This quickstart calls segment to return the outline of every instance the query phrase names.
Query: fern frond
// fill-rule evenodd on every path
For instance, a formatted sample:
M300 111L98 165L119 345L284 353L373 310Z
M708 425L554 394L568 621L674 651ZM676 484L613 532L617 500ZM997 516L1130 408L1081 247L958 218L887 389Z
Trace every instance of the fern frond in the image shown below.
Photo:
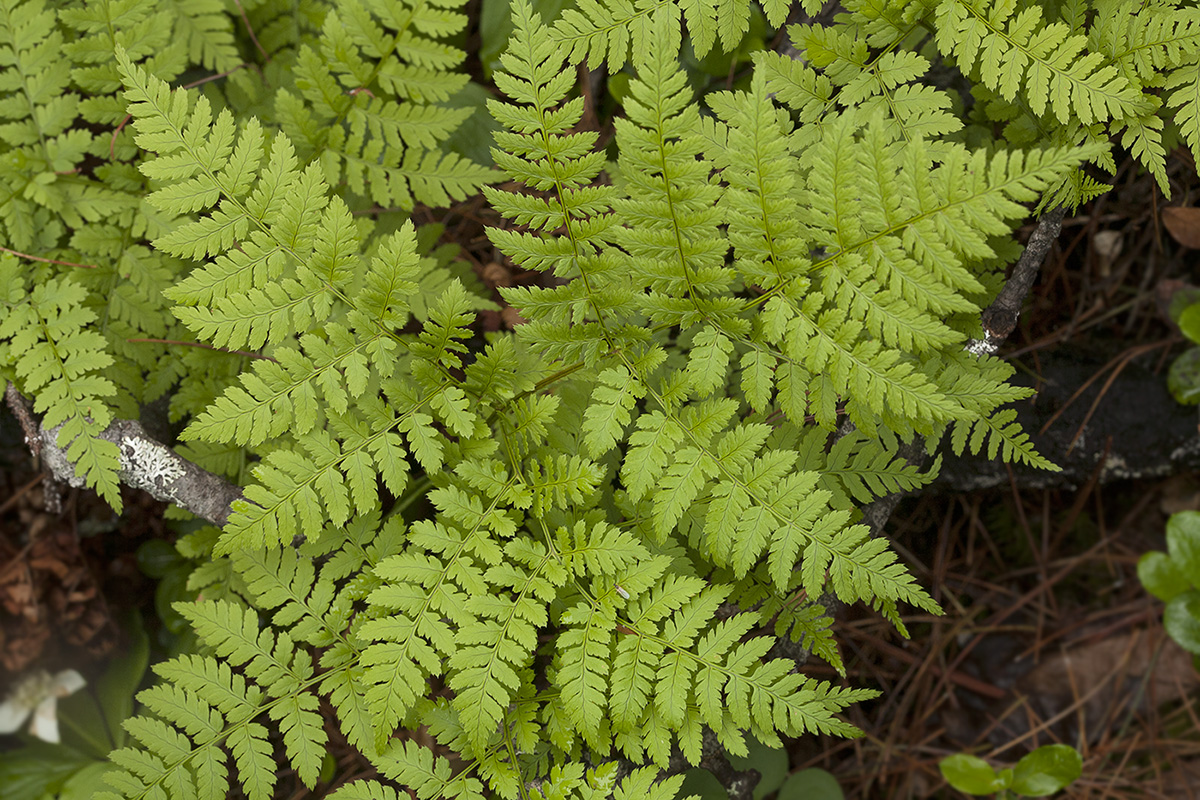
M273 722L273 727L283 733L284 754L306 784L314 786L327 740L312 689L319 678L308 652L298 649L289 635L260 630L255 612L225 601L207 601L193 605L179 604L178 609L219 657L183 655L154 668L165 681L139 695L146 708L163 719L138 715L124 725L145 750L127 748L113 753L113 761L121 770L107 774L105 780L120 793L100 792L99 798L154 796L164 792L169 796L218 796L227 792L231 775L228 760L231 753L238 781L253 800L268 800L276 781L277 764L267 727L257 721L265 712ZM233 672L231 666L241 667L243 674Z
M411 788L420 800L431 800L444 797L459 800L480 800L484 798L483 788L478 780L466 774L453 775L453 768L446 758L434 755L432 751L410 740L395 743L377 759L378 768L386 775ZM355 800L361 796L361 790L350 788L357 786L374 787L374 782L357 782L347 786L348 800Z
M234 40L232 18L225 13L227 7L219 0L187 0L187 2L170 2L166 4L173 12L170 16L174 27L172 40L186 46L188 59L193 63L198 63L215 72L223 72L237 68L243 62Z
M969 448L972 453L983 453L985 446L989 458L996 458L999 454L1007 461L1019 461L1039 469L1058 471L1062 469L1036 452L1025 433L1015 421L1016 413L1015 409L1004 409L977 420L972 425L955 425L952 435L951 445L955 453L961 455L964 450Z
M42 415L42 426L48 430L57 429L56 441L90 487L95 489L114 509L121 509L118 477L121 455L115 444L99 437L113 419L105 400L116 392L112 382L98 373L113 362L101 335L87 326L95 320L95 313L83 306L87 291L68 278L43 281L26 294L26 280L15 258L6 254L0 258L0 284L5 285L4 313L0 315L0 365L15 378L19 390L34 397L34 411Z
M923 472L916 467L896 457L898 445L892 437L884 435L878 439L867 438L856 432L840 437L824 454L824 432L816 431L805 436L798 466L804 469L819 470L821 477L820 486L832 492L831 505L835 508L849 508L889 494L913 491L927 484L938 473L936 466Z
M181 21L163 5L102 0L83 10L8 1L31 35L20 43L0 10L0 47L12 50L0 78L0 150L0 225L23 229L43 253L102 264L78 279L0 259L8 308L55 307L75 351L111 365L76 368L111 412L172 391L172 419L187 421L188 454L249 484L226 525L181 539L180 553L203 562L187 582L207 599L179 607L206 650L165 662L109 778L116 798L270 797L281 765L315 783L327 741L319 709L332 707L342 733L379 774L336 790L335 797L588 800L673 797L679 781L652 781L676 752L697 764L713 734L729 753L807 732L857 735L839 714L872 693L812 681L771 651L783 635L841 668L826 600L867 603L904 633L900 604L940 613L885 541L857 522L857 507L881 495L914 490L933 478L896 458L902 441L952 430L950 446L1045 465L1004 405L1023 396L1006 363L962 351L1015 249L1009 235L1032 205L1099 191L1080 165L1114 166L1105 139L1115 134L1161 178L1168 142L1196 143L1194 24L1174 0L1146 4L1170 23L1138 24L1134 0L1071 1L1045 20L1029 6L848 0L833 26L792 30L804 61L760 54L739 90L708 94L703 115L679 63L685 25L696 54L740 42L751 10L746 0L584 0L550 27L518 0L511 44L496 78L494 162L514 184L482 191L508 224L488 228L492 243L518 267L548 274L500 292L528 321L511 336L477 324L476 279L442 249L422 258L443 230L417 231L395 211L466 196L490 175L445 149L464 119L460 0L254 0L236 15L217 2L197 3ZM634 67L611 144L587 128L574 66L580 60ZM56 378L20 372L32 316L0 321L0 369L43 390ZM957 80L927 86L936 45L980 85L969 130L959 131ZM190 92L165 83L198 65L226 69L248 58L262 63ZM187 339L185 328L216 347L157 362L167 344L138 351L124 338ZM47 41L69 51L66 79L45 64ZM612 757L657 765L618 780ZM396 738L397 728L426 729L435 749ZM762 9L778 25L788 4L767 0ZM828 433L846 421L857 430L834 440ZM18 96L51 87L55 98Z
M772 643L767 637L742 638L758 623L757 614L742 614L713 626L712 617L724 597L724 590L701 591L674 582L661 584L654 604L631 608L629 620L618 620L620 636L614 665L612 695L614 723L624 729L645 731L642 725L663 726L684 736L685 748L691 736L683 732L702 721L715 729L728 747L739 750L737 728L748 730L761 740L771 742L776 730L823 730L852 735L854 730L835 720L831 712L866 695L856 692L845 693L788 673L792 663L784 660L761 661ZM648 694L652 685L655 701L636 713L622 693L630 690L636 697ZM618 742L630 757L636 757L630 739L618 736ZM656 604L667 599L679 610L673 612ZM668 614L661 628L654 622Z
M67 224L72 230L100 220L104 197L97 186L78 175L78 167L91 147L95 134L73 125L79 113L80 97L70 90L71 62L61 56L64 38L57 25L55 10L39 0L8 0L0 6L0 124L0 143L6 155L0 166L0 220L7 244L23 251L47 252L59 246Z
M888 135L908 141L918 138L936 139L959 130L963 126L959 118L950 112L951 99L944 91L916 83L930 68L929 60L914 51L886 49L878 55L871 55L867 33L849 28L830 28L814 25L796 25L789 29L793 43L837 88L836 101L864 123L876 116L883 116ZM803 69L782 67L774 60L778 74L776 80L784 79L792 89L791 96L797 96L796 79L805 80ZM872 36L875 48L895 43L880 41Z
M936 11L937 43L942 53L954 56L963 73L977 73L985 85L1011 101L1020 90L1035 114L1041 115L1048 110L1063 124L1076 117L1085 125L1111 118L1119 119L1137 114L1143 101L1140 92L1111 65L1104 64L1101 54L1087 51L1087 37L1072 33L1067 23L1043 22L1041 6L1028 6L1014 16L1015 4L1001 4L986 10L974 3L961 0L943 0Z
M1164 106L1174 110L1175 114L1173 121L1191 151L1194 158L1200 158L1200 58L1194 63L1187 64L1172 71L1168 77L1164 88L1168 93L1165 98ZM1200 40L1200 20L1197 19L1195 39Z
M87 121L102 125L117 125L125 117L125 105L120 96L121 80L113 54L117 46L123 47L132 61L145 63L153 74L166 79L173 79L188 66L184 43L171 37L175 22L168 8L123 0L99 0L60 10L59 20L76 31L76 36L63 44L63 52L77 65L71 72L72 80L87 96L80 100L80 113Z
M679 30L666 23L653 27L644 50L634 55L639 77L630 86L630 97L625 104L627 118L616 122L621 149L614 181L622 195L613 202L614 214L627 222L612 237L630 256L623 273L640 277L631 281L631 289L641 294L645 286L648 292L641 300L646 314L653 324L690 326L705 320L722 325L744 326L744 321L732 319L737 304L728 295L735 275L723 264L727 246L718 229L720 218L717 206L722 191L710 175L711 167L702 157L703 141L699 135L699 111L692 103L685 76L673 56L679 49ZM698 384L710 391L724 380L719 357L702 370L697 359L692 373ZM728 352L731 343L716 328L699 333L702 342L712 343L719 352ZM693 349L698 357L704 347Z
M647 36L654 23L654 18L660 15L678 16L679 12L670 0L617 0L610 2L583 0L575 8L566 8L553 28L553 42L565 50L564 54L573 62L586 62L594 69L602 62L607 62L610 73L618 72L628 61L630 52L646 52ZM715 15L709 0L682 4L689 19L697 21L698 40L697 53L707 52L711 47L715 30Z
M586 741L598 747L608 736L604 729L606 700L608 691L607 666L610 662L616 620L612 610L587 603L582 603L564 612L561 623L568 626L558 641L559 659L555 673L555 682L560 688L564 710Z
M548 357L596 359L618 341L619 331L608 321L632 308L635 294L625 265L599 248L609 238L614 218L607 212L616 193L612 188L591 185L604 165L603 153L593 152L595 132L565 133L582 116L582 98L562 103L572 82L571 72L560 69L566 53L552 42L537 16L525 2L514 5L514 39L501 61L506 72L496 73L497 84L516 103L489 102L489 110L511 131L498 134L493 155L498 167L536 193L550 192L548 197L534 199L484 187L484 194L498 211L531 227L534 232L489 229L489 238L519 266L552 272L560 278L582 278L575 284L552 289L505 288L502 295L531 321L517 332L527 341L548 349ZM625 335L644 339L644 331L630 325ZM561 238L550 233L563 226L567 235ZM585 285L589 291L586 299L579 294Z
M844 666L832 630L833 619L828 615L828 609L819 602L788 602L779 605L774 628L776 635L790 639L824 660L835 668L839 673L844 674ZM764 616L770 616L773 607L769 606L763 610Z
M464 87L467 75L450 71L462 61L464 53L442 41L462 30L467 18L457 11L462 3L418 0L398 4L345 2L326 16L319 41L300 49L296 63L296 96L284 89L276 97L276 109L284 129L308 158L321 164L330 183L344 179L351 191L380 205L411 209L415 201L439 207L464 198L489 179L489 171L455 154L439 151L439 147L465 120L471 111L439 105Z

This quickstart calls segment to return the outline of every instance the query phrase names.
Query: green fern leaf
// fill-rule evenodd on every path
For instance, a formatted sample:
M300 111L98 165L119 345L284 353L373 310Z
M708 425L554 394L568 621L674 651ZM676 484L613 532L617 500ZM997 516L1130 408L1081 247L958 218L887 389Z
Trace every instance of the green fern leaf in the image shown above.
M565 712L589 742L601 742L607 690L606 666L611 660L612 639L615 621L608 613L589 604L581 604L565 612L561 621L568 627L559 640L560 661L556 674L556 682L560 687Z
M1068 26L1060 21L1042 25L1040 6L1031 6L1011 17L1016 4L1004 4L985 11L963 0L944 0L937 8L938 47L944 53L955 57L961 70L966 73L978 68L984 84L1011 101L1019 88L1023 90L1034 113L1040 115L1049 109L1060 122L1067 123L1075 114L1085 125L1108 118L1118 119L1136 114L1142 99L1139 92L1112 65L1102 65L1102 55L1086 51L1086 36L1072 35Z
M114 361L105 350L105 338L87 326L97 318L94 312L83 306L87 291L69 279L53 279L37 285L26 295L25 280L14 258L5 254L0 260L0 281L7 287L3 299L5 311L0 317L0 365L11 368L20 390L34 397L34 411L42 415L42 426L48 430L57 429L56 441L82 476L115 509L121 509L118 480L121 456L116 445L99 437L113 417L103 398L116 394L112 382L98 373Z

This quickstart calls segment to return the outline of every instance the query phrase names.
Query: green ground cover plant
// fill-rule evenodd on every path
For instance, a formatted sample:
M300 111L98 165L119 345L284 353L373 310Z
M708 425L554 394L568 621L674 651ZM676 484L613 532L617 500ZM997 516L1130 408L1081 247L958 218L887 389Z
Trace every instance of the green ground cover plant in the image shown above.
M121 482L177 502L188 598L172 607L194 635L158 664L96 798L271 798L282 767L315 786L330 742L325 716L379 774L336 789L339 799L391 798L674 797L679 766L813 732L856 736L838 712L878 692L805 677L795 653L812 653L841 669L831 606L865 602L907 633L903 609L941 613L861 510L880 497L926 485L944 447L1055 468L1031 447L1005 404L1028 396L994 352L1005 334L985 314L1022 249L1012 230L1032 215L1078 205L1102 194L1117 142L1167 189L1166 155L1178 145L1200 155L1200 12L1185 3L854 0L831 24L793 24L787 33L800 58L761 48L740 87L697 95L680 58L738 49L756 10L743 0L581 0L548 24L526 0L512 2L512 35L494 73L492 169L461 136L480 91L463 68L466 17L458 0L194 3L123 0L53 4L0 0L0 231L0 370L37 416L42 449L63 451L79 479L119 510ZM482 333L475 314L496 307L476 278L409 218L415 206L442 207L480 191L504 221L488 230L496 249L538 278L500 293L525 320L512 331ZM584 125L578 65L625 77L611 143ZM175 452L120 424L159 401L183 430ZM192 498L198 474L227 477L238 490L215 511ZM762 3L769 27L818 6ZM397 733L424 728L437 749Z
M997 771L985 761L975 756L958 754L943 759L939 764L940 770L949 783L963 793L974 796L993 795L998 798L1029 797L1043 797L1055 794L1079 778L1082 771L1082 760L1078 751L1067 745L1058 744L1039 747L1020 759L1013 768L1007 768Z

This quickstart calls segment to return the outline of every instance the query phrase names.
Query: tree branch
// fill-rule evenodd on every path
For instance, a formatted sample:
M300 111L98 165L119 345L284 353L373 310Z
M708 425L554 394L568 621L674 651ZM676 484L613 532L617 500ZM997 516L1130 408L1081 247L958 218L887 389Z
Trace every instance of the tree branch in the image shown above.
M232 502L243 497L241 488L177 455L173 450L150 437L139 421L114 420L98 437L117 445L120 455L119 480L127 486L145 491L157 499L170 502L218 526L224 526L230 513ZM43 465L56 480L78 488L86 485L84 477L78 474L57 440L61 425L47 430L34 420L29 402L9 383L6 392L6 399L25 432L26 441L35 457L40 457Z

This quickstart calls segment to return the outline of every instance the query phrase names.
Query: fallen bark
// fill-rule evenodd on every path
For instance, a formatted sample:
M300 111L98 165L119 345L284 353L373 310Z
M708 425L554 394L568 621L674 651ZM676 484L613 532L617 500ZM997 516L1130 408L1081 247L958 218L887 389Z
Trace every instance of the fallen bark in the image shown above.
M1115 352L1090 354L1064 349L1040 354L1038 377L1020 371L1012 383L1036 387L1036 397L1014 404L1022 427L1028 433L1038 452L1062 468L1061 472L1040 471L1021 464L1008 465L979 456L945 454L940 474L931 487L947 491L971 491L1009 484L1010 470L1017 487L1078 489L1098 473L1099 482L1158 477L1200 469L1200 437L1198 409L1178 404L1167 389L1165 373L1156 374L1154 370L1162 356L1161 349L1130 361L1106 388L1107 377L1097 380L1068 405L1078 388L1113 361Z

